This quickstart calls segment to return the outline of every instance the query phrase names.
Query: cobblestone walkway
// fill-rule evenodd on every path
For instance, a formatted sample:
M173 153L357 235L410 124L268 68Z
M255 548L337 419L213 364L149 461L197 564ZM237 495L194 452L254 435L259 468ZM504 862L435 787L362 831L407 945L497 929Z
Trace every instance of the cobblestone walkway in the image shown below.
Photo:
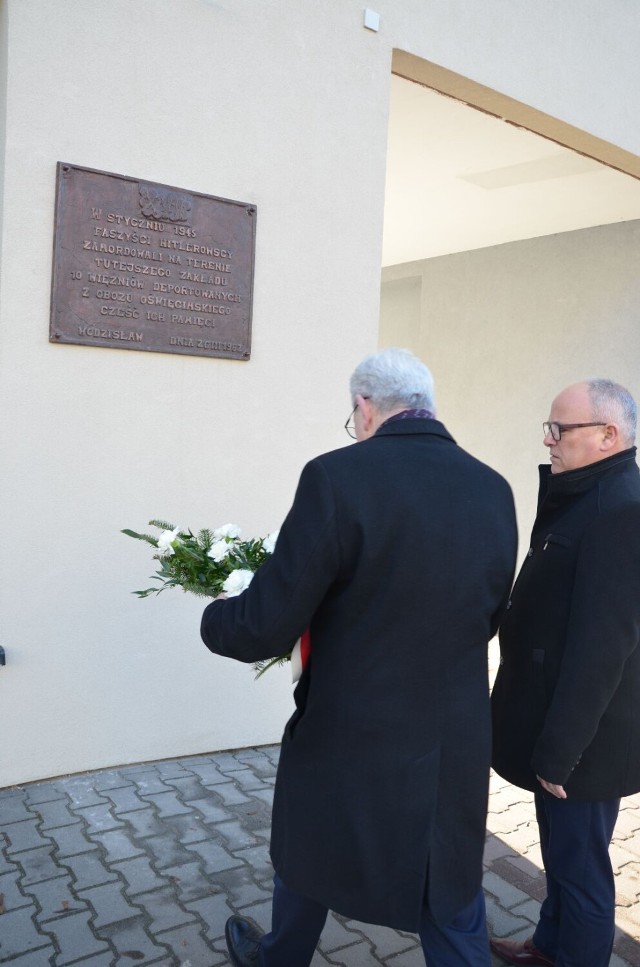
M228 963L224 941L224 922L233 911L252 917L266 929L269 922L272 871L268 856L270 810L279 748L272 746L118 768L0 790L0 963L18 967L161 965L165 967L214 967ZM518 938L530 935L544 890L532 797L494 778L490 797L485 884L490 927L497 935ZM330 916L312 965L425 967L416 936ZM612 850L618 885L618 933L612 967L640 966L640 797L625 800Z

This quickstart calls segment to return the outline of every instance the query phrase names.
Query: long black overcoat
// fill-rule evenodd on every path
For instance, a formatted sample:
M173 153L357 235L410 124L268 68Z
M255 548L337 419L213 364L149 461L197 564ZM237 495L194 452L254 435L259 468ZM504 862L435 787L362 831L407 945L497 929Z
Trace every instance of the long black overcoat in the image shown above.
M372 439L317 457L304 467L293 505L279 534L274 555L257 573L250 587L239 597L209 604L202 619L202 637L212 652L249 662L281 654L307 627L311 628L311 659L294 693L297 707L284 732L273 807L271 854L275 869L288 887L350 918L416 931L425 894L434 917L445 922L471 900L480 888L490 754L490 714L487 675L487 644L505 607L515 565L516 529L511 490L503 478L459 448L439 421L410 418L385 424Z
M539 505L528 552L515 585L507 614L500 630L501 663L493 692L494 745L493 764L497 772L515 785L531 790L541 789L535 775L564 786L569 797L585 801L613 799L640 791L640 520L640 478L633 448L588 466L552 475L549 466L541 466Z

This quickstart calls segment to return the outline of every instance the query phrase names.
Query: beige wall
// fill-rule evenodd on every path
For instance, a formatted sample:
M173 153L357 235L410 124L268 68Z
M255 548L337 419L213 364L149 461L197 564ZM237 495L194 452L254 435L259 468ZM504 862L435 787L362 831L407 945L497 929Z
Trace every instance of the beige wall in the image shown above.
M383 270L380 343L388 346L404 339L409 330L417 334L411 347L434 369L439 414L459 443L503 473L513 485L519 515L521 555L526 551L537 497L537 466L549 460L542 442L542 422L547 419L551 400L564 385L592 376L606 376L622 383L640 400L640 330L638 326L640 221L577 231L390 267ZM419 306L406 295L420 292Z
M249 535L277 527L290 502L300 467L313 453L344 444L342 425L349 409L346 382L354 363L377 343L379 282L389 77L393 48L403 48L640 154L637 124L637 15L624 0L533 4L500 0L479 5L441 0L383 0L373 7L382 15L379 33L363 29L360 0L329 0L315 5L285 0L2 0L6 78L0 275L0 414L2 537L0 544L0 640L7 652L7 667L0 670L0 785L121 762L274 741L292 705L286 671L254 685L250 670L209 656L197 636L201 604L175 591L142 603L128 594L153 572L147 551L119 534L120 527L140 528L156 514L193 528L235 520ZM58 160L257 204L258 210L252 359L249 363L117 350L50 345L48 339L55 169ZM500 413L518 331L477 316L462 327L484 326L487 378L472 391L477 402L500 386ZM445 386L461 384L466 363L451 361L452 334L426 346L441 384L441 401L463 442L478 443L465 422L465 405L447 400ZM531 413L538 411L543 395L532 369ZM541 342L536 341L536 370L551 363ZM509 469L508 446L503 442L499 460Z

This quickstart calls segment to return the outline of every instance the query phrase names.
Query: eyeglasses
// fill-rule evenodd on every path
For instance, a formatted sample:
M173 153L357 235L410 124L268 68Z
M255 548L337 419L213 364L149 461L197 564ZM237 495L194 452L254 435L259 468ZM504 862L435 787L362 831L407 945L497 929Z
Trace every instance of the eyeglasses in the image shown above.
M344 425L344 428L351 439L356 439L355 425L353 421L355 416L355 413L357 409L357 404L350 414L347 420Z
M606 423L598 422L592 422L568 424L562 424L555 422L543 422L543 429L545 437L550 433L555 442L560 442L562 433L576 428L602 426L606 426Z
M356 404L344 425L344 428L349 436L353 439L357 439L356 430L354 420L356 411L358 408L358 404ZM363 399L369 399L370 397L364 395Z

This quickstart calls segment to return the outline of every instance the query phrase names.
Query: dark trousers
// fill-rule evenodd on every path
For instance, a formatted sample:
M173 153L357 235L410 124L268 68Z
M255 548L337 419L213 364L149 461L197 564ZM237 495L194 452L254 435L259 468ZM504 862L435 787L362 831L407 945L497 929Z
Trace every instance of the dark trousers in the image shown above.
M614 878L608 850L619 811L620 799L598 802L581 802L559 799L544 791L535 793L536 812L540 831L541 849L547 884L547 897L542 905L540 919L533 938L535 945L555 962L555 967L608 967L613 944L615 917L615 893Z
M272 930L261 939L260 967L309 967L318 943L328 912L327 908L288 889L276 874L274 878L274 891L272 915ZM491 967L491 963L486 929L484 896L481 890L475 900L446 926L438 926L431 918L425 906L419 932L426 961L430 967Z

